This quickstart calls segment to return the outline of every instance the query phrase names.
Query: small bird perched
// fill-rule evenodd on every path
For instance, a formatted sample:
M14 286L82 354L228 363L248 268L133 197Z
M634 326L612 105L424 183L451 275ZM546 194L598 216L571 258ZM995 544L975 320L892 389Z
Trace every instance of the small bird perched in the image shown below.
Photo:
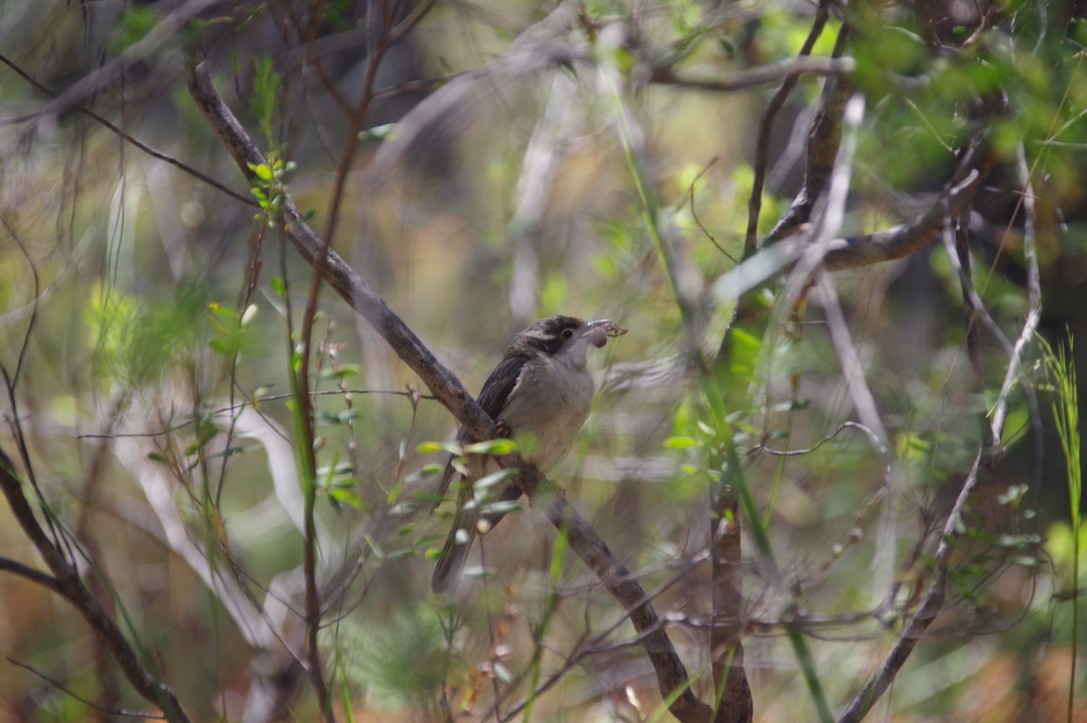
M535 465L544 475L565 457L590 410L594 389L586 358L588 346L603 347L609 338L623 335L628 331L609 319L587 322L569 316L552 316L533 323L518 334L484 384L476 402L495 420L502 437L530 433L535 439L535 448L522 455L525 461ZM452 529L446 541L432 578L432 588L436 593L448 590L455 584L481 521L479 506L474 499L471 484L486 474L486 459L469 459L469 474L462 487ZM439 495L444 496L457 470L452 455L445 468L438 490ZM502 503L512 503L520 497L521 491L516 484L510 484L497 499ZM478 441L463 427L457 434L457 443L466 446ZM504 515L500 510L483 516L486 525L493 526Z

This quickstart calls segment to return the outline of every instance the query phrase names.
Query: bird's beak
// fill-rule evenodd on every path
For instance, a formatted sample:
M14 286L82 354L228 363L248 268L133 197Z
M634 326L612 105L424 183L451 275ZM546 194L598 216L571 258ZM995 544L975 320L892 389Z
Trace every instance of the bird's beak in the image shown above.
M600 348L606 344L608 337L617 337L627 333L628 330L609 319L602 319L588 322L584 334L589 336L589 340L595 347Z

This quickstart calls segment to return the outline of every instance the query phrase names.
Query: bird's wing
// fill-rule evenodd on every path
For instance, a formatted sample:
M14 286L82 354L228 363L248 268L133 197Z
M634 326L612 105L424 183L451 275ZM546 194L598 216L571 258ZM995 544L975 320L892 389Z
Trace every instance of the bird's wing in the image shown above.
M515 354L504 357L487 378L476 401L484 411L495 420L505 407L511 393L518 383L523 367L531 356L523 354ZM444 497L455 474L455 468L453 464L455 457L450 455L437 490L438 497ZM457 440L462 447L479 441L467 430L462 428L458 431Z
M519 381L522 370L531 357L524 354L508 355L496 366L485 382L477 401L484 411L488 413L492 418L497 419L499 415L506 406L509 396Z

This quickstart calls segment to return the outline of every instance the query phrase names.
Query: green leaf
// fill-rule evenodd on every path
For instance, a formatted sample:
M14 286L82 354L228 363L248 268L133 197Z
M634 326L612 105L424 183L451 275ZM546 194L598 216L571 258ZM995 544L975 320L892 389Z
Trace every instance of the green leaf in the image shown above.
M335 368L329 368L323 369L317 374L318 379L324 380L335 379L335 380L342 379L357 375L361 368L357 365L349 364L345 364Z
M367 534L363 536L367 544L378 558L382 560L385 556L385 553L375 539L371 535Z
M511 479L517 475L517 471L513 469L503 469L485 476L476 481L473 485L473 491L478 492L483 491L489 488L507 481Z
M421 454L430 454L444 451L457 456L464 454L464 450L460 446L455 443L447 443L432 441L421 442L417 447L416 451Z
M364 511L364 504L358 493L351 489L337 488L330 489L328 495L330 500L334 503L341 503L349 505L361 511Z
M336 418L342 423L347 423L359 418L360 414L355 408L351 408L349 409L344 409L337 413Z
M257 177L263 181L271 181L273 177L272 169L266 164L248 164L250 169L252 170Z
M497 439L474 443L464 448L464 454L469 454L492 455L499 456L513 453L517 451L517 445L513 440L507 439Z
M395 123L389 123L362 130L358 135L359 140L366 141L376 141L391 140L395 138L399 128L399 124Z
M667 449L685 449L700 446L698 440L685 436L674 436L667 438L664 442L664 447Z
M120 54L130 46L140 41L158 24L161 19L159 12L149 6L141 6L137 5L124 9L117 24L118 29L110 44L113 54Z
M233 446L209 456L216 457L228 458L245 452L246 448L235 446Z
M506 514L523 510L524 508L520 502L514 501L501 501L479 506L481 514L491 515Z
M210 302L207 306L208 310L214 315L236 320L239 316L232 310L227 308L216 302Z
M730 372L735 379L745 385L753 380L762 344L759 338L738 327L733 330L732 345L733 352L731 357Z

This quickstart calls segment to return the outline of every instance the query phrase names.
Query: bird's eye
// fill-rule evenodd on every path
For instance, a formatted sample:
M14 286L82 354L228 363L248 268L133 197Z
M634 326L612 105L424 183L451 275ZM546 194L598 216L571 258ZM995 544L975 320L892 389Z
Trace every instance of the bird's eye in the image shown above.
M573 334L573 330L569 329L565 329L562 333L562 337L565 339L569 339L572 338Z

